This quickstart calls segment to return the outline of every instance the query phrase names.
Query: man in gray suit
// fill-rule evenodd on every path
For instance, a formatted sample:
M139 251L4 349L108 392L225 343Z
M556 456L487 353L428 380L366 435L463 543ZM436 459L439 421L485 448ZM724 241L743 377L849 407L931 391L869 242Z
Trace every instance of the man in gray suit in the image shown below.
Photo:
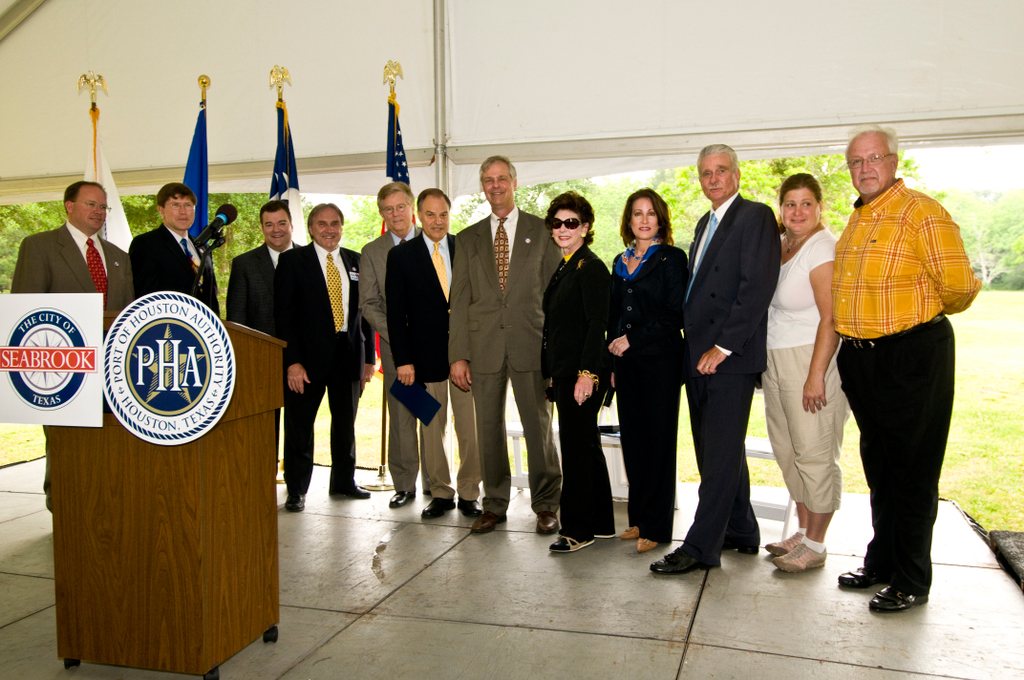
M264 236L264 244L233 259L227 294L227 320L258 330L275 337L274 314L274 275L280 253L293 247L292 238L293 229L287 202L274 199L260 208L261 229Z
M390 393L389 389L398 375L392 354L387 323L387 309L385 286L388 253L396 245L419 236L420 230L414 227L412 221L415 199L409 185L402 182L393 182L383 186L378 193L377 200L378 208L387 228L384 234L365 245L361 252L359 292L359 308L363 317L380 337L380 354L390 419L388 437L388 463L395 491L389 504L391 508L402 507L412 500L416 493L416 478L420 470L420 448L417 437L417 422L415 416ZM429 484L424 473L422 485L425 494L429 492Z
M276 337L274 314L274 276L280 254L293 247L292 239L293 227L287 202L274 199L261 207L259 218L265 244L236 257L232 262L226 301L228 321L243 325ZM280 441L280 408L275 413L275 441Z
M129 256L125 252L97 235L105 222L109 208L103 186L94 182L79 181L68 186L63 197L68 221L59 228L29 236L22 241L12 281L11 293L104 293L104 310L119 311L134 300L134 286ZM43 485L47 508L52 510L48 451Z
M487 533L506 520L511 485L505 419L507 384L511 381L526 440L532 508L538 515L537 532L550 534L558 530L557 512L561 488L561 473L552 433L552 404L544 399L547 382L541 374L541 354L543 325L542 296L562 256L540 218L521 211L515 206L516 170L508 158L496 155L485 160L480 169L481 186L493 213L455 236L458 256L453 264L449 350L451 380L462 390L473 390L484 492L483 513L471 528L474 533Z

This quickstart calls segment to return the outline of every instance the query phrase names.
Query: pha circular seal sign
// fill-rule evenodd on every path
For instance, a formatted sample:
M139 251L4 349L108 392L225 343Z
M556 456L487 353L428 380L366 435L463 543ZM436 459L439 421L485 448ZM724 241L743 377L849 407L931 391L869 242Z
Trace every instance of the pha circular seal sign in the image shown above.
M124 427L140 438L158 445L175 445L188 443L200 437L217 424L229 405L235 384L235 356L226 329L213 311L196 299L181 293L167 291L153 293L138 299L120 313L109 329L104 345L104 392L112 411Z

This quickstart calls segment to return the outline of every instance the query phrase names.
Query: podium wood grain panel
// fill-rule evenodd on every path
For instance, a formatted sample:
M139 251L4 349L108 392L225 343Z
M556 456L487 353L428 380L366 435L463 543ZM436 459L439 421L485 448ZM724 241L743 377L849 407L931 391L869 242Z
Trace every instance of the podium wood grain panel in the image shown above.
M137 439L107 413L102 428L47 427L52 483L58 657L202 675L253 641L279 620L275 441L272 410L283 405L282 342L248 329L227 323L236 355L236 386L231 405L217 426L197 441L178 446L157 446Z

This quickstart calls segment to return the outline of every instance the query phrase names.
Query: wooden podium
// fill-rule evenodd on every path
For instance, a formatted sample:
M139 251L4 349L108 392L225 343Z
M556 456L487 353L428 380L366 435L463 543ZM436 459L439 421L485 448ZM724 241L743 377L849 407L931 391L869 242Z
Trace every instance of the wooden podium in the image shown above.
M275 430L274 410L283 406L282 341L241 326L225 322L236 354L236 383L232 400L220 422L200 439L180 446L154 446L125 431L112 414L105 414L103 428L50 427L48 435L53 505L53 531L58 655L68 667L86 661L217 677L218 665L264 634L264 641L276 641L279 605Z

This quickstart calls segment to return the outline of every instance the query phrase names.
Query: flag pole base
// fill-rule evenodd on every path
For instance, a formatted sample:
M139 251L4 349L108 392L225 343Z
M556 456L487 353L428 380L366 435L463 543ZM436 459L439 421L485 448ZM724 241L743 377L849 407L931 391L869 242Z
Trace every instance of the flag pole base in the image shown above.
M369 484L363 484L362 486L368 490L373 491L389 491L394 490L394 486L388 482L388 473L387 466L381 465L378 469L378 475L374 482Z
M276 478L276 484L285 484L283 464L283 458L278 463Z

